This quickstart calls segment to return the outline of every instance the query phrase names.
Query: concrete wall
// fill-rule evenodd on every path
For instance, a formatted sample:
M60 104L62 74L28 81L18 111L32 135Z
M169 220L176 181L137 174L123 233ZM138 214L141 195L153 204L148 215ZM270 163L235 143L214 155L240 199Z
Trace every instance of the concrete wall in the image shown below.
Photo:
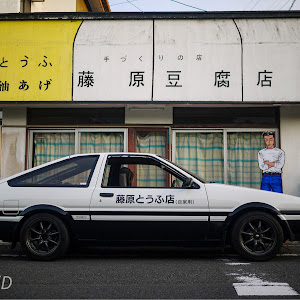
M76 0L46 0L43 2L32 2L31 5L31 12L76 12Z
M283 169L283 189L284 193L300 197L300 135L299 131L300 127L300 106L290 106L288 107L282 107L280 110L281 146L282 150L284 150L286 158L285 165Z
M43 2L31 2L31 12L72 12L81 11L85 12L88 11L85 5L83 0L46 0ZM21 4L22 0L0 0L0 13L21 13ZM29 7L30 9L30 4Z
M1 151L2 137L2 126L0 126L0 180L2 178L1 175Z
M0 13L19 13L20 11L20 0L0 0Z
M173 122L173 108L169 106L160 106L162 107L149 106L143 105L145 106L126 106L125 113L125 124L156 124L154 125L163 124L172 124Z
M25 126L27 122L27 112L26 108L4 108L3 111L2 142L1 165L1 177L4 178L10 176L14 174L22 171L25 169L26 137L26 128Z

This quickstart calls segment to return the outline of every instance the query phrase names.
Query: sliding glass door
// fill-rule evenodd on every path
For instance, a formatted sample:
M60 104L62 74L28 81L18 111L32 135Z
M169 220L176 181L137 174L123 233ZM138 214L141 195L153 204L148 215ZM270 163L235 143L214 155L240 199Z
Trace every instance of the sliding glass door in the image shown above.
M260 188L261 176L261 171L258 166L257 156L259 150L265 147L262 135L263 131L270 130L275 131L278 137L278 131L275 129L222 129L220 130L174 130L172 139L173 151L172 159L178 164L210 182L223 183L254 188Z
M38 165L69 155L77 153L119 152L127 151L127 129L107 128L98 129L89 129L49 130L31 130L29 136L29 144L28 167L38 166Z

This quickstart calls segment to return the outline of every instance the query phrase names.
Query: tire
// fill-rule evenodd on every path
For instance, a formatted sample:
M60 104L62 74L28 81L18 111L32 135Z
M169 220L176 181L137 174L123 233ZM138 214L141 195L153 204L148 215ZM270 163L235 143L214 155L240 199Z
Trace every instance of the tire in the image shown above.
M23 250L28 258L35 260L44 261L48 261L56 259L62 256L66 251L69 245L69 240L70 242L68 231L64 223L60 219L55 216L51 214L45 213L41 213L32 216L28 218L23 225L20 232L20 242Z
M232 230L232 245L234 248L242 257L252 261L263 261L271 259L277 254L283 243L284 236L283 235L283 231L278 221L271 215L264 212L254 211L241 216L235 223Z

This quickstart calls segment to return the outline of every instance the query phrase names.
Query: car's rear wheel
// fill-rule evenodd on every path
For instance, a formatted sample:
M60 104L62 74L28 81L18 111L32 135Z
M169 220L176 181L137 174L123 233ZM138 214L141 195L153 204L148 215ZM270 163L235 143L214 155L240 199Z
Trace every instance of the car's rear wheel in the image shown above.
M283 231L278 221L271 215L264 212L254 211L243 215L237 220L233 227L232 234L232 244L235 250L243 257L249 260L256 261L262 261L270 259L277 254L283 242Z
M31 216L23 225L20 232L20 241L22 248L25 253L30 259L37 260L43 260L43 261L56 259L63 255L67 249L69 245L69 236L68 231L64 223L60 219L53 215L46 213L42 213Z

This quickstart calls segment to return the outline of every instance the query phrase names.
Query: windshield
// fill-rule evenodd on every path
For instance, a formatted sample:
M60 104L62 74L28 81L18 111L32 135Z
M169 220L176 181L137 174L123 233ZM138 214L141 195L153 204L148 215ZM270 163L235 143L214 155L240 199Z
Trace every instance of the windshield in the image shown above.
M165 158L162 158L167 161L171 164L184 171L189 174L193 177L197 179L198 180L203 183L207 183L207 181L206 180L202 178L190 171L185 169L185 168L182 167L173 162L172 162L169 160Z

